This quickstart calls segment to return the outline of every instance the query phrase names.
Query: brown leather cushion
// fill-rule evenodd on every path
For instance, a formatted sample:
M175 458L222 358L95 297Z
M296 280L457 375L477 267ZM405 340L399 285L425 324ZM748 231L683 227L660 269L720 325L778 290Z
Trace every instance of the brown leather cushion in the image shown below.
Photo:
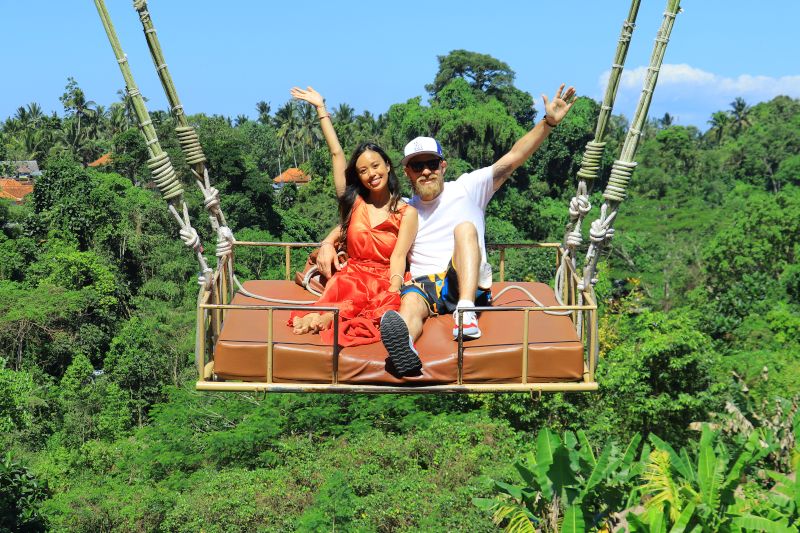
M398 378L386 371L387 354L381 343L341 349L339 356L339 382L354 384L449 384L457 382L457 342L452 340L452 316L442 316L427 320L424 332L417 345L423 365L422 375ZM481 314L480 325L483 335L479 340L465 341L463 383L511 383L520 381L522 370L522 325L523 315L522 311L490 312ZM569 317L547 315L540 312L531 312L529 318L528 381L579 381L583 373L583 349ZM266 381L268 311L228 310L223 328L215 348L215 372L220 378L249 381ZM273 381L281 383L330 383L332 379L332 348L321 343L317 334L294 335L286 324L290 310L275 310L273 321ZM256 280L245 283L245 288L251 293L289 300L310 300L314 297L291 281ZM552 289L542 283L513 283L523 286L545 305L556 305ZM497 300L494 306L517 306L532 305L530 299L520 291L513 290ZM278 305L237 294L232 303L239 305ZM495 283L492 290L496 294L511 283Z

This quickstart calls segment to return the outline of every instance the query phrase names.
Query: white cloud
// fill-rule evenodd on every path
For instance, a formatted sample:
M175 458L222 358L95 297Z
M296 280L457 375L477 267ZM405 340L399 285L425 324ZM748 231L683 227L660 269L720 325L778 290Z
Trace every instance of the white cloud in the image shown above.
M800 75L778 77L744 74L734 78L721 76L686 64L664 64L659 72L658 87L664 87L669 86L690 89L700 89L723 97L750 96L760 101L768 100L778 95L787 95L793 97L800 97ZM647 66L640 66L635 68L624 70L620 87L624 90L641 90L647 70ZM604 89L608 79L610 72L606 71L600 76L599 85Z
M713 112L727 108L732 100L737 97L742 97L750 104L767 101L779 95L787 95L794 98L800 98L800 75L794 75L778 77L744 74L734 77L726 77L685 64L664 64L661 68L650 114L668 112L685 118L680 122L702 126ZM620 104L638 100L647 71L646 65L624 70L617 99ZM611 71L606 71L600 76L599 83L601 95L604 91Z

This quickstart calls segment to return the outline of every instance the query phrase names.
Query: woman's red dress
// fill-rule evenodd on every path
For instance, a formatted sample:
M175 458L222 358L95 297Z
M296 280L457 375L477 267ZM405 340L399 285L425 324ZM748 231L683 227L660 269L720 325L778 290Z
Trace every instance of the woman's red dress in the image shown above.
M338 337L340 346L353 346L373 343L380 340L379 321L387 310L398 310L400 305L400 293L388 291L390 285L389 272L391 254L396 244L401 221L406 209L405 204L399 208L397 213L391 213L388 218L374 227L371 226L366 202L358 195L354 204L346 240L349 259L346 265L329 280L321 297L314 305L330 307L336 307L340 310ZM333 344L333 327L320 331L322 341ZM294 317L301 317L310 312L294 311L288 321L292 327Z

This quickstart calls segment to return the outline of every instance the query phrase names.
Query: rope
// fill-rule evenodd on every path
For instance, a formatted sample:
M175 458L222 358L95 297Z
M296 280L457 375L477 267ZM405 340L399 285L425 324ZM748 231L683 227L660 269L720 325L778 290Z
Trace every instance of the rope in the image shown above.
M621 202L626 198L626 192L627 188L630 183L633 172L637 166L637 162L632 162L616 160L613 164L609 181L602 196L607 200Z
M204 198L204 207L210 213L212 225L216 231L219 226L227 226L225 218L221 210L220 203L220 194L219 190L211 186L208 170L204 165L202 178L195 169L190 169L196 180L196 184L203 194Z
M246 296L263 301L292 305L308 305L316 303L317 300L300 301L272 298L252 293L246 290L235 276L233 279L240 292Z
M601 164L603 154L606 144L605 142L599 142L595 140L587 142L581 164L581 167L577 174L578 178L589 180L593 180L597 178Z
M177 177L176 173L166 152L162 152L161 154L148 160L147 164L156 185L163 196L168 201L183 195L183 188ZM154 139L153 144L157 143L158 139Z
M201 273L198 277L198 283L202 286L208 288L211 282L213 270L209 268L203 255L203 247L197 231L192 227L186 203L181 199L182 209L182 216L178 212L174 205L170 204L167 209L171 212L181 228L179 232L180 237L186 246L192 249L196 255L201 267Z
M185 155L188 164L193 165L198 165L206 162L207 160L203 152L198 135L193 126L185 125L187 126L179 126L175 128L176 133L182 150Z
M180 239L195 252L200 266L200 274L197 281L205 288L209 288L212 281L213 270L209 268L203 254L202 244L196 231L191 225L187 207L183 198L183 187L178 179L168 154L163 151L149 113L133 77L127 57L124 53L103 0L95 0L95 4L125 82L126 90L131 98L141 133L145 139L150 157L147 164L156 185L163 196L169 203L168 207L180 226ZM146 4L143 0L135 0L134 6L143 10ZM182 205L182 217L175 207L178 202ZM145 11L142 19L150 18Z
M626 192L637 164L633 159L636 153L655 87L666 49L676 16L679 11L680 0L668 0L668 6L657 35L640 98L630 127L628 131L619 157L613 164L609 181L603 194L604 199L599 218L592 223L590 231L591 242L587 252L582 281L577 286L582 290L597 283L596 272L597 264L604 245L612 239L614 234L613 223L617 215L619 205L627 196Z
M535 304L540 307L547 307L524 287L517 285L509 285L502 289L497 295L493 296L493 300L497 301L502 295L511 290L518 290L522 292ZM569 310L563 311L551 311L543 310L542 312L546 314L558 316L563 316L570 315L573 311Z
M576 175L578 182L575 196L571 199L569 209L569 220L563 240L564 258L556 273L556 278L554 287L557 301L563 306L562 296L567 276L567 261L571 262L573 270L577 271L577 248L583 245L582 227L584 218L588 215L592 208L589 198L591 186L598 177L606 144L605 138L609 121L620 83L639 8L640 0L631 0L628 16L623 23L612 63L611 71L598 117L594 138L586 144L580 168ZM581 330L579 313L578 333ZM579 301L583 298L579 293Z
M235 240L232 230L226 226L221 226L217 232L217 247L215 255L221 260L226 257L231 255L232 253Z

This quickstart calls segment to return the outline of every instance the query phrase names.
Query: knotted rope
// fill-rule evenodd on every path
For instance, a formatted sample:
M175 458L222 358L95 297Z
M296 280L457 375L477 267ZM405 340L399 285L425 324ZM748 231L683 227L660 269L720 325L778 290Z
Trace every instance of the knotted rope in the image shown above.
M181 125L175 128L175 129L181 148L186 158L187 163L191 165L199 165L205 163L207 160L203 152L196 129L189 125Z
M154 181L164 198L169 201L175 198L182 197L184 191L182 185L179 181L170 159L166 151L148 160L147 164Z
M569 220L564 237L562 262L557 270L554 288L557 300L563 306L564 284L568 278L567 269L568 261L572 266L573 270L577 271L577 250L583 243L582 224L592 207L589 197L594 181L598 178L606 145L605 137L609 120L618 90L627 54L638 14L640 0L632 0L627 18L622 25L608 82L600 110L593 140L587 142L581 162L581 166L576 176L578 181L575 196L571 199L569 209ZM582 329L582 316L579 312L576 328L580 335ZM579 306L583 303L583 294L579 291L577 297Z
M603 194L604 199L599 218L592 223L590 233L591 242L587 252L582 281L578 285L579 290L583 290L597 283L596 273L597 263L603 248L613 237L614 233L613 225L620 203L626 199L628 187L637 164L633 159L635 155L656 85L659 72L676 16L680 9L680 0L668 0L661 27L658 32L636 111L622 148L620 156L613 164L609 181Z
M95 0L95 4L112 48L125 81L126 90L132 101L140 130L145 140L150 157L147 162L148 168L159 191L169 203L168 208L180 226L179 234L182 241L194 251L200 265L199 283L206 288L210 287L213 272L208 266L203 254L202 244L196 230L192 227L183 194L183 187L178 178L168 154L162 149L148 110L133 77L127 58L123 51L103 0ZM175 208L176 204L181 206L182 214ZM145 3L138 1L134 5Z
M146 0L134 0L133 7L138 13L153 61L177 125L175 129L180 146L197 184L204 197L203 206L209 214L209 220L213 229L217 235L217 243L216 254L218 267L232 256L235 239L233 231L228 227L221 208L219 190L212 186L206 164L207 160L195 128L188 123L174 83L169 72L147 4ZM229 278L238 288L241 293L249 297L264 301L286 304L312 304L316 301L299 301L271 298L251 293L244 288L236 276L231 263L228 273ZM187 229L183 220L184 226L181 232L181 237L187 245L195 242L196 231Z

